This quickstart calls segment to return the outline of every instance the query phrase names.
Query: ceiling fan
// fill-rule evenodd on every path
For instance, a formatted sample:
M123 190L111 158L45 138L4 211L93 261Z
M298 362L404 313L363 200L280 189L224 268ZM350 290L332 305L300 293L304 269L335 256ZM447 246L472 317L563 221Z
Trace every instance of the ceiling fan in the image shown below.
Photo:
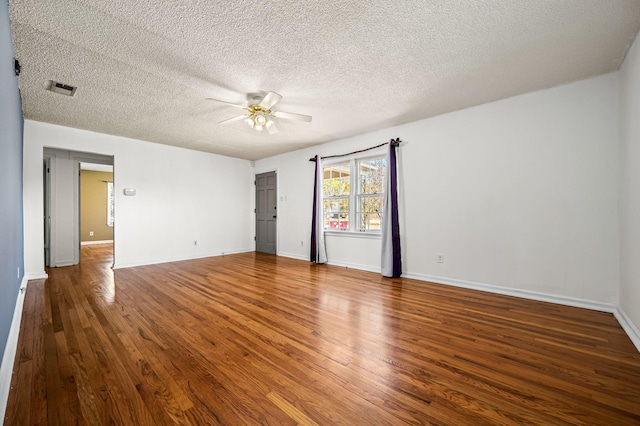
M205 98L208 100L219 102L245 110L244 114L219 122L219 124L227 124L231 122L243 120L247 125L255 130L260 131L266 129L269 134L274 134L279 133L273 118L275 118L307 122L311 122L312 118L311 116L300 114L281 111L272 111L272 107L282 99L282 96L274 92L268 92L259 103L252 103L246 106L241 105L211 98ZM256 102L259 98L252 98Z

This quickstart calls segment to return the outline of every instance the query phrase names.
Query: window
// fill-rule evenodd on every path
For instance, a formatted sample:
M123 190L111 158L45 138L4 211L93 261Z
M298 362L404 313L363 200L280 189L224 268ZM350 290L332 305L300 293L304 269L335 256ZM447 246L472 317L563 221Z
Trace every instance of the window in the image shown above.
M325 164L323 171L324 180L323 186L324 229L328 231L379 232L381 227L382 210L387 161L385 156L367 158L357 158L347 161Z
M381 230L381 222L383 206L383 196L386 172L386 158L374 158L376 159L362 160L357 162L358 166L358 177L357 210L356 214L360 231Z
M107 226L114 226L114 207L115 201L114 186L113 182L107 182Z
M350 163L342 163L334 164L324 168L323 196L324 210L324 228L328 229L347 230L349 225L349 208L351 181Z

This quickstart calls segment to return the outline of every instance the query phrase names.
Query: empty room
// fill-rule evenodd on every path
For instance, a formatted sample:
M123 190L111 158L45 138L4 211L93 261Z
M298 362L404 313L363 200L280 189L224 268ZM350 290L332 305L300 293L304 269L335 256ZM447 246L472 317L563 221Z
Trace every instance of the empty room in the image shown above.
M285 1L190 1L0 0L0 415L5 425L414 425L640 425L640 40L640 1L632 0Z

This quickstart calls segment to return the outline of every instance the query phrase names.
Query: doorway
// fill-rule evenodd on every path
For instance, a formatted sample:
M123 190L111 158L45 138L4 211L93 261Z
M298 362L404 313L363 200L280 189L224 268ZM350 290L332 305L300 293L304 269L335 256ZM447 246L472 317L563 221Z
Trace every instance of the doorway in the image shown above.
M256 234L256 251L265 253L276 254L277 247L277 175L275 171L255 175L256 196L255 205L256 220L255 224Z
M43 156L44 205L44 236L45 266L52 267L59 267L75 265L80 262L80 181L81 163L93 163L113 167L114 157L97 154L48 148L44 148Z
M81 264L85 255L92 256L87 253L92 253L99 249L103 256L108 252L113 250L113 229L115 221L115 197L113 179L113 166L109 165L81 162L80 167L80 260Z

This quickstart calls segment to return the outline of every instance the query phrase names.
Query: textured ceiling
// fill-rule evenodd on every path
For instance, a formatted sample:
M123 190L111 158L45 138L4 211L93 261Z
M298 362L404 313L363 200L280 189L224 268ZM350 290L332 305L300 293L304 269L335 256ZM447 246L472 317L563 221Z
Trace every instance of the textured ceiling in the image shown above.
M83 129L238 157L252 160L569 82L617 70L640 27L640 0L404 0L400 1L356 0L295 1L291 0L178 1L72 0L10 0L10 9L16 54L22 66L20 82L25 118ZM314 116L312 124L278 120L279 135L251 130L242 121L220 126L218 122L237 115L241 110L204 99L209 97L245 104L249 94L258 94L273 90L284 97L274 109ZM45 90L50 79L78 87L75 97L66 97Z

